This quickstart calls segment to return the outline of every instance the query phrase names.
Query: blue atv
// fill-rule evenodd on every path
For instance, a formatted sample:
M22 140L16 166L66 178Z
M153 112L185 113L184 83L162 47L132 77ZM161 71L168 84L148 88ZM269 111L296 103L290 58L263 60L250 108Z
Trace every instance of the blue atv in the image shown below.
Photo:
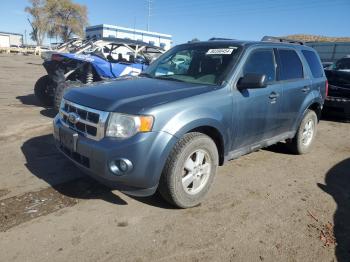
M84 87L95 82L115 79L122 76L135 76L141 73L155 59L165 51L161 49L143 42L124 39L114 39L104 39L96 41L83 46L73 53L68 53L52 52L50 59L45 60L43 65L47 72L47 75L43 76L37 80L34 89L35 95L44 106L53 106L55 110L59 109L61 100L66 89L73 87Z

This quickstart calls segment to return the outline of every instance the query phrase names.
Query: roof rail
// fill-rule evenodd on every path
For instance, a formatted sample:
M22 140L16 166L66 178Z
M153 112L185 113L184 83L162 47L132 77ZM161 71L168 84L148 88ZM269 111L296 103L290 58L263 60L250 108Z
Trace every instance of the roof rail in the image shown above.
M222 41L229 40L234 40L236 39L224 38L219 38L213 37L208 40L209 41L213 41L224 40Z
M264 36L261 40L261 41L270 42L288 43L295 44L304 45L304 43L305 42L291 39L277 37L269 36Z

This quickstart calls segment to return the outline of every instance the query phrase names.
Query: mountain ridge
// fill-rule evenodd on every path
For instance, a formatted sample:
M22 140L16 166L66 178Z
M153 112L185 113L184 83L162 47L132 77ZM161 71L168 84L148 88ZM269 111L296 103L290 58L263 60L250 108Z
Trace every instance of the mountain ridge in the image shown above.
M297 40L305 42L350 42L350 37L331 37L319 35L301 34L291 34L293 35L282 36L282 38L286 38L294 40Z

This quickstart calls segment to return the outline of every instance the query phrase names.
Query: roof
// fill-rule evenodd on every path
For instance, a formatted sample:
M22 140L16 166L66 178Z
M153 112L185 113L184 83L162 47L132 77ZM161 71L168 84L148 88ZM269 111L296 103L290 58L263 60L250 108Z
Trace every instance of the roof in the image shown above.
M288 47L313 50L311 49L313 48L303 45L290 43L282 42L259 41L254 41L234 40L227 40L225 39L221 40L217 40L201 41L183 44L186 45L202 45L213 46L218 45L225 46L229 45L242 46L246 47L256 45L264 45L280 47Z
M0 34L11 35L15 35L22 36L23 38L23 34L16 33L6 32L0 31Z
M98 30L102 28L104 29L108 29L108 28L116 30L126 31L133 32L141 34L150 34L162 37L172 38L172 35L155 32L143 30L131 28L124 27L112 25L106 24L101 24L99 25L85 27L87 31L92 30Z
M162 48L150 44L142 41L132 40L130 39L116 38L110 37L112 38L101 38L97 40L101 40L112 43L113 44L119 44L136 45L143 46L151 48L160 49L162 50Z

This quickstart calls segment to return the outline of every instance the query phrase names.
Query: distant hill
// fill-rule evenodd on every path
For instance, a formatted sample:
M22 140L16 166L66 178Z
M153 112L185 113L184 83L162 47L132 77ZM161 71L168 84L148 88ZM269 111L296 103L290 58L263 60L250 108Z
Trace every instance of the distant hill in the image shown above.
M350 42L350 37L331 37L315 35L301 34L296 34L292 35L283 36L284 39L285 38L302 41L305 42L312 42L316 41L321 42Z

